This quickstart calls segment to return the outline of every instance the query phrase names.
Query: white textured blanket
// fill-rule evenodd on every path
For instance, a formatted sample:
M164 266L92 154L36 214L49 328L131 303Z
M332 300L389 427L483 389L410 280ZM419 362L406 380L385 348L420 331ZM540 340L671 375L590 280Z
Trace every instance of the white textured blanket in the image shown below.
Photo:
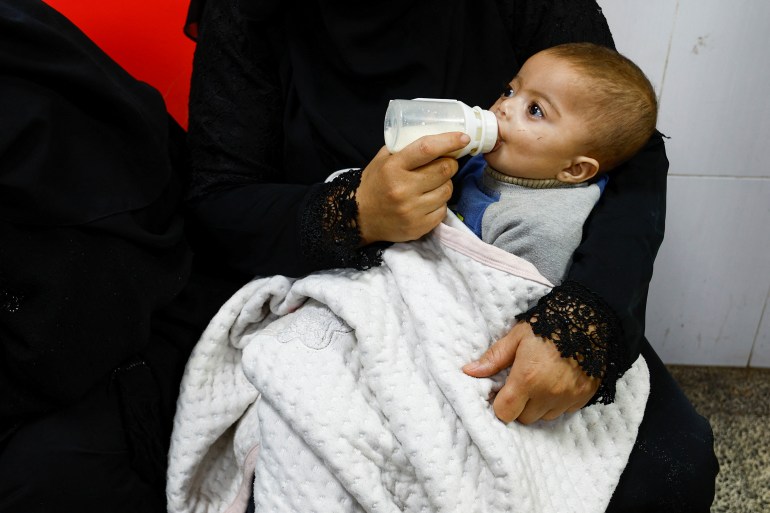
M631 451L650 390L646 363L640 358L618 383L615 404L595 405L550 422L505 425L495 418L487 397L504 379L475 379L459 370L509 330L516 316L549 290L550 285L531 264L480 241L451 216L446 223L420 241L395 245L385 252L383 266L363 272L342 270L320 273L296 281L278 277L255 280L239 291L212 320L188 363L179 399L169 463L168 499L170 512L243 512L249 499L253 475L256 512L531 512L603 512Z

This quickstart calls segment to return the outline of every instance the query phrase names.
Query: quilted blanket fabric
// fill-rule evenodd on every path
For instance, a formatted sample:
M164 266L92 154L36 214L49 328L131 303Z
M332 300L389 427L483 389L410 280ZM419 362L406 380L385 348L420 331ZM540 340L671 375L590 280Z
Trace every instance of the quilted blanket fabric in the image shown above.
M304 512L604 512L632 448L650 389L646 363L640 358L618 383L615 403L588 407L550 422L505 425L495 418L488 397L505 381L502 375L483 380L464 375L460 369L511 328L515 316L536 302L551 286L530 263L481 242L451 216L446 222L420 241L394 245L385 252L383 266L366 271L337 270L314 274L300 280L277 277L258 279L243 287L215 316L190 358L182 385L170 454L168 494L170 512L243 512L253 493L257 511Z

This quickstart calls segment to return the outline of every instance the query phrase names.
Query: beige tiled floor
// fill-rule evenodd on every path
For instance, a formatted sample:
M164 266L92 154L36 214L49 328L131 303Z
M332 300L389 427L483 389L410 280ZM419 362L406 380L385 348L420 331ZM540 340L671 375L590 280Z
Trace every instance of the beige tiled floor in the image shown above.
M715 449L720 465L720 473L717 479L716 496L711 513L770 513L770 369L670 366L670 371L701 414L710 420L715 437Z

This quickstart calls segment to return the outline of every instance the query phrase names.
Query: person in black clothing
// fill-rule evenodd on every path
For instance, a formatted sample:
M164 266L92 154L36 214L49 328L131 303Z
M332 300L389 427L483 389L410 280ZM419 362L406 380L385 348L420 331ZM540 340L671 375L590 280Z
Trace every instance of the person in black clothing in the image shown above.
M539 50L565 42L586 41L613 47L612 35L595 1L513 0L395 1L386 5L356 2L254 2L246 0L192 0L187 30L197 41L190 101L188 140L193 171L188 197L195 248L212 269L226 270L248 279L256 275L301 275L326 268L376 266L387 243L414 239L430 231L443 217L458 163L439 156L462 144L446 135L427 140L420 150L424 160L390 154L382 148L381 121L388 99L418 97L455 98L476 106L490 104L514 68ZM653 261L663 237L667 162L662 135L657 132L638 155L613 173L606 191L588 222L566 282L555 288L471 370L485 376L510 365L512 371L503 396L526 395L523 410L502 399L494 404L499 418L527 423L589 403L599 386L613 383L641 353L650 367L652 390L638 439L608 511L709 511L717 468L710 425L695 411L644 338L645 305ZM565 357L548 360L549 364L530 368L522 352L541 356L555 348ZM360 167L326 184L323 179L338 168ZM581 365L602 369L599 378L589 378ZM526 387L515 376L534 376Z
M457 163L440 158L411 173L384 152L371 159L381 145L380 120L388 98L417 96L454 97L479 104L492 100L515 66L540 49L566 41L587 40L613 46L608 27L594 1L392 2L387 7L341 2L326 4L216 0L190 6L199 37L191 101L190 146L195 167L188 198L198 264L192 267L179 208L185 163L178 146L179 129L171 124L157 92L131 78L62 17L36 0L0 0L0 153L0 465L0 511L162 511L166 448L182 366L202 327L228 295L254 274L300 275L323 268L376 266L386 242L416 238L440 220ZM563 322L559 341L584 348L596 344L616 348L617 360L604 362L603 384L612 381L641 351L650 366L652 391L637 444L610 506L611 511L706 511L712 499L716 464L709 425L693 410L643 337L644 305L653 259L662 238L667 161L659 133L613 182L589 223L566 286L540 301L554 323ZM354 165L365 169L330 184L320 183L331 171ZM581 346L580 321L607 329ZM452 141L427 145L427 154L440 155ZM515 328L543 346L526 322ZM584 307L570 319L562 311L577 304ZM585 385L589 378L574 372L571 376ZM591 400L584 390L573 401Z
M181 200L186 178L184 132L171 122L159 92L132 78L66 19L42 2L31 0L0 0L0 511L30 513L56 511L99 512L165 512L166 456L180 377L190 350L225 295L218 297L199 274L192 275L192 253L185 239Z

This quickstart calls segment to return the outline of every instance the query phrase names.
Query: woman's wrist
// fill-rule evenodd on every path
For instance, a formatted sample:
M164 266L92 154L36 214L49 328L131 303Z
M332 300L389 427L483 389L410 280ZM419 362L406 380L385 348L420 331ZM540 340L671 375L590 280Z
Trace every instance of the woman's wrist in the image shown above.
M617 316L602 298L577 282L567 281L553 289L528 311L517 316L517 320L523 320L530 324L534 334L553 341L563 357L572 358L578 363L586 375L601 379L601 384L592 401L607 404L614 402L616 381L628 366L624 360L624 353L620 351L618 345L622 339L622 326Z
M381 264L381 254L385 244L367 244L361 233L358 218L358 204L356 200L356 193L361 180L362 169L351 169L318 188L318 192L308 201L307 208L303 211L300 227L303 253L308 260L316 263L318 268L350 267L358 269L367 269Z

